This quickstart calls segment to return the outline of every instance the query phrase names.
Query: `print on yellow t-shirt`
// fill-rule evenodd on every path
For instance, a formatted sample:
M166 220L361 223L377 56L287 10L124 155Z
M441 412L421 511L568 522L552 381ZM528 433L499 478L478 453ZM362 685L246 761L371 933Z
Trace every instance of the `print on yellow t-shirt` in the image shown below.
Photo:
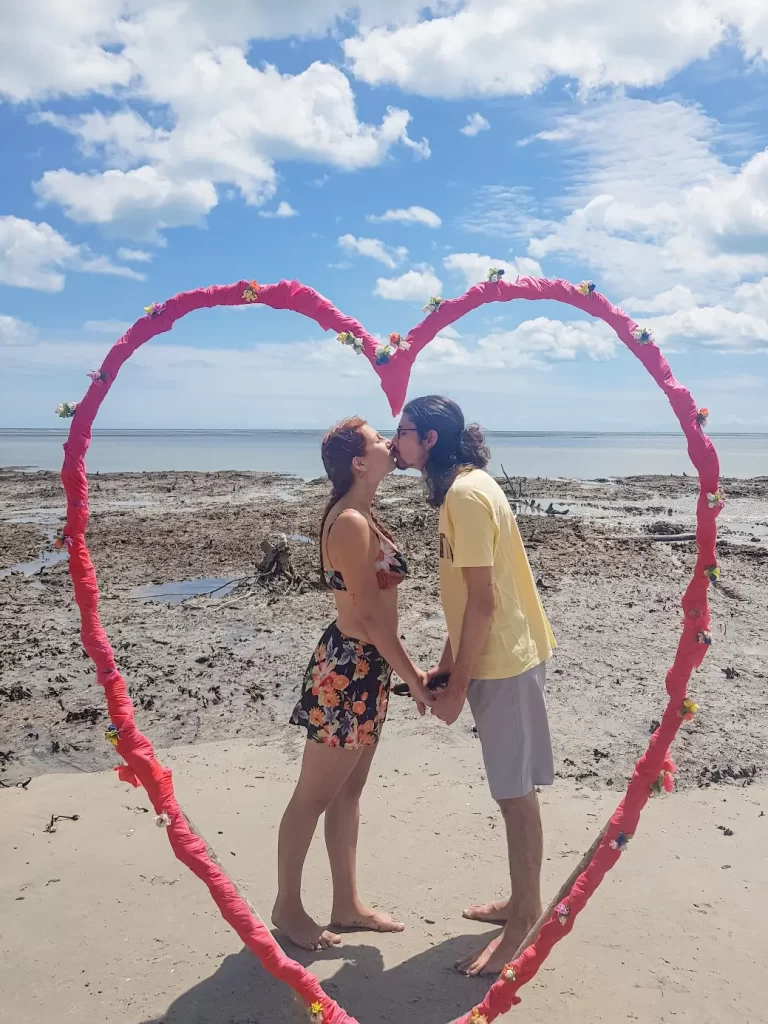
M547 660L556 646L554 637L540 600L516 521L503 490L485 470L474 469L460 473L447 493L439 514L441 599L454 657L458 650L467 596L462 568L493 566L496 607L487 643L473 676L480 679L498 679L516 676Z

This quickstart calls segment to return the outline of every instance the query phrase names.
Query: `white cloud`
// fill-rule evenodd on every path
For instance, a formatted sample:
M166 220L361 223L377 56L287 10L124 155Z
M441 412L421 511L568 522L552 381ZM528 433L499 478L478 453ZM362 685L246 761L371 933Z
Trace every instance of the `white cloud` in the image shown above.
M464 275L467 288L486 280L491 267L501 268L505 270L507 280L513 280L519 276L544 277L541 266L535 261L527 257L520 257L513 259L498 259L476 253L455 253L443 259L443 264L447 269Z
M402 301L419 301L425 304L432 295L440 296L442 289L442 283L433 272L432 268L421 270L411 270L396 278L379 278L376 283L375 294L386 299Z
M132 73L131 63L124 55L106 50L103 45L115 39L115 25L120 6L115 0L83 0L76 5L64 5L52 0L26 0L11 13L9 5L4 3L3 29L0 35L0 94L14 101L22 102L54 94L80 95L95 90L108 91L117 86L128 86Z
M765 57L768 52L768 16L759 0L647 0L641 5L628 2L617 5L611 0L592 0L588 6L568 0L547 0L534 4L513 4L506 0L467 0L462 9L447 16L393 28L373 27L342 43L356 77L373 85L388 83L424 96L452 98L475 95L527 95L544 87L556 75L574 79L582 91L614 86L646 87L658 85L693 61L707 57L736 27L746 54Z
M134 166L137 160L156 156L169 142L172 133L167 129L154 126L132 109L125 107L119 111L107 113L97 110L71 117L44 111L30 115L30 121L34 124L48 124L77 138L81 153L90 159L101 158L108 167L126 170Z
M88 320L83 325L83 330L90 332L108 334L116 338L122 336L132 324L128 321L106 320ZM243 308L241 307L232 307L235 308Z
M276 184L275 162L290 160L328 164L346 172L378 165L398 145L409 148L417 159L429 156L428 140L413 140L407 130L412 117L407 110L388 107L378 125L359 121L352 85L340 69L317 61L296 75L281 74L274 66L252 67L242 45L211 45L195 19L179 22L181 8L166 4L136 19L124 21L120 29L134 74L124 96L153 106L153 120L163 119L160 128L128 106L116 112L97 111L72 118L46 112L34 118L74 134L87 157L100 159L108 169L101 175L76 176L102 201L73 202L70 193L76 186L65 171L49 172L38 185L44 196L63 202L68 215L115 227L130 238L154 238L165 227L199 223L216 204L216 185L233 185L250 205L260 205L274 196ZM153 234L147 227L147 218L157 216L165 222ZM131 202L104 201L103 196L117 194Z
M485 131L490 129L490 125L487 119L479 113L474 113L467 116L467 123L460 130L462 134L471 137L477 136L480 132Z
M77 173L62 169L46 172L34 188L42 201L59 203L69 218L79 223L91 223L108 226L116 233L147 242L159 242L163 228L200 224L218 202L215 186L208 180L172 181L150 166L144 166L131 171L109 170L101 174Z
M412 206L402 209L390 209L380 215L368 215L368 221L374 223L383 223L394 222L409 225L417 224L433 228L439 228L442 223L441 218L432 211L420 206Z
M610 295L612 289L644 300L670 289L671 282L720 298L726 295L730 286L749 276L768 273L768 151L756 155L738 171L718 157L714 149L723 133L718 124L697 108L674 101L656 102L621 97L557 119L553 130L540 133L535 141L560 147L559 160L568 173L561 196L547 200L547 217L542 216L528 193L499 187L484 190L461 221L466 228L529 241L528 254L538 260L559 256L573 264L577 281L592 267L598 288ZM552 214L563 211L559 220Z
M518 237L529 239L532 231L540 222L537 217L533 198L529 189L525 186L485 185L477 190L469 207L459 219L459 225L465 232L505 238Z
M142 263L151 262L154 256L151 253L141 250L120 247L117 251L117 257L122 260L128 262L138 262Z
M620 305L632 313L672 313L682 310L690 309L696 306L696 300L690 289L682 285L677 285L653 297L640 298L632 297L625 299Z
M0 315L0 346L24 345L37 340L37 331L34 326L12 316Z
M57 0L28 0L4 21L0 40L0 95L19 102L59 95L80 95L93 92L112 93L134 84L142 72L142 61L150 50L158 62L165 55L170 66L195 58L195 54L227 46L247 50L250 40L322 36L335 28L338 20L354 12L359 17L361 26L414 23L425 8L440 14L455 8L461 0L432 0L431 4L414 0L359 0L351 5L347 0L294 0L289 5L280 0L233 0L223 5L212 0L187 0L183 5L169 0L81 0L68 7Z
M339 246L349 252L374 259L392 269L399 265L408 254L408 250L404 247L389 247L378 239L361 237L357 238L349 233L338 238Z
M281 201L278 206L274 211L260 211L259 215L268 218L289 218L298 216L298 212L286 201Z
M427 346L414 368L425 373L439 367L450 368L470 367L478 371L493 371L524 367L543 369L553 362L575 360L581 353L596 361L610 359L616 352L616 339L614 333L601 321L583 321L565 322L541 317L524 322L511 330L493 332L483 337L472 347L461 343L443 332Z
M756 282L742 284L736 289L733 299L733 304L746 312L762 316L768 318L768 277L764 277Z
M13 286L52 292L62 291L65 281L64 271L69 270L118 276L138 280L145 280L145 276L130 268L115 265L107 257L93 254L86 246L72 244L45 222L37 223L12 216L0 216L0 283Z
M648 326L653 330L663 348L668 342L693 342L704 347L724 352L741 351L768 351L768 319L763 315L732 310L720 305L679 310L647 321Z
M356 356L350 349L342 351L333 336L315 340L226 347L221 346L197 347L181 344L163 344L162 338L139 348L121 371L119 384L98 418L101 426L136 427L242 427L314 425L328 423L327 395L342 384L337 415L351 415L364 404L383 422L389 422L388 407L377 378L364 358ZM40 425L56 422L51 411L62 398L77 400L89 385L83 369L99 366L113 340L105 337L100 341L39 342L33 346L8 346L3 348L3 382L11 393L3 412L4 421L30 425L30 416L38 415ZM34 408L30 413L29 398L20 403L15 386L35 375ZM258 404L252 401L255 393L262 395Z

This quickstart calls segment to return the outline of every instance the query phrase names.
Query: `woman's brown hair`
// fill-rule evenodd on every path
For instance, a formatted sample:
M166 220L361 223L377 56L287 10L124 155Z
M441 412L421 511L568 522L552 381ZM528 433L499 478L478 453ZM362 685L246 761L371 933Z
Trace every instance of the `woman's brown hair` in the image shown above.
M323 553L323 535L327 518L334 506L348 493L355 481L353 462L354 458L366 456L367 442L363 429L367 425L366 421L356 415L338 422L324 437L321 446L322 462L332 486L331 493L322 516L320 526L320 568L321 582L327 586ZM391 535L372 511L371 516L376 528L391 541Z

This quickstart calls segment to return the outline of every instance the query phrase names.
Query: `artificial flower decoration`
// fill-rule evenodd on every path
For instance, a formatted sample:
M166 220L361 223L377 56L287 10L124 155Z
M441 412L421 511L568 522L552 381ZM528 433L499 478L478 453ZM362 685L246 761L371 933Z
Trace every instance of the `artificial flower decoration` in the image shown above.
M158 316L165 310L165 303L152 303L144 308L144 311L147 316L152 317Z
M504 268L491 267L488 272L488 281L492 283L496 283L500 281L506 273Z
M671 793L674 789L674 773L678 767L668 758L663 769L651 787L651 795L660 795L664 793Z
M157 827L162 828L168 828L171 824L171 819L170 815L166 812L162 812L155 816L155 823Z
M697 639L700 644L703 644L708 646L712 644L712 637L710 632L706 630L702 630L697 633Z
M251 281L243 293L243 300L249 303L259 301L259 286L257 281Z
M309 1013L311 1024L323 1024L323 1010L321 1002L313 1002L309 1008Z
M697 419L699 426L703 427L707 425L709 414L708 408L702 408L698 410Z
M561 925L564 926L567 922L570 915L571 909L568 903L562 900L555 908L555 913Z
M57 405L55 411L57 416L61 418L70 418L74 416L79 403L64 402Z
M724 507L725 502L719 491L712 493L707 493L706 497L707 501L708 507L714 509Z
M612 850L621 852L627 847L630 837L620 831L615 838L610 841L609 845Z
M352 347L357 354L362 354L364 349L363 341L352 333L350 332L342 332L337 335L337 340L343 345Z
M114 724L110 724L105 732L105 739L114 746L117 746L119 739L119 734L117 728Z
M688 721L692 720L694 716L699 709L699 705L689 698L685 698L679 711L679 715L684 721Z
M587 296L592 294L596 289L596 285L592 282L587 280L583 280L579 286L579 290L583 296Z
M438 310L444 299L438 297L432 296L427 304L423 308L423 312L428 313L432 313Z
M409 342L398 333L393 333L389 335L389 343L395 348L404 351L408 351L411 347Z
M708 578L710 582L715 583L720 579L720 568L714 565L706 567L704 571L704 575Z
M71 544L71 538L63 533L63 529L59 529L54 540L54 546L57 550L61 550L67 547Z
M654 340L653 334L650 329L638 327L632 332L633 339L639 344L643 345L652 343Z
M393 354L393 348L388 344L386 345L380 345L375 348L375 357L376 365L381 365L389 362Z

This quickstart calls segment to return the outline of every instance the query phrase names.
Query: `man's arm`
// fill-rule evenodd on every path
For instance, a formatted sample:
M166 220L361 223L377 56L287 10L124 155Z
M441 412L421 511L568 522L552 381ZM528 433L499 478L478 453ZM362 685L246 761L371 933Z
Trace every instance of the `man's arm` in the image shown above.
M450 674L453 670L454 663L452 649L449 636L447 637L445 643L443 651L439 661L436 666L431 669L427 672L427 680L428 682L437 676L445 674Z
M467 600L462 623L459 646L453 665L450 682L447 688L437 696L432 713L450 725L458 719L466 700L469 684L485 647L495 611L495 599L493 565L476 567L464 567L462 571L467 591ZM446 650L450 652L450 645L447 641Z

